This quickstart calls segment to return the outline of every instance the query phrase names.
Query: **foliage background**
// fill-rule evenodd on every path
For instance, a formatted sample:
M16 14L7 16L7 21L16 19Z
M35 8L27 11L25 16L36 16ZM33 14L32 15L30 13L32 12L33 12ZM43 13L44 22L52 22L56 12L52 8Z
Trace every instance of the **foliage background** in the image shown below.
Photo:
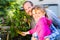
M27 0L0 0L0 26L10 26L10 30L9 28L11 37L12 38L13 38L19 35L17 32L17 30L22 31L28 31L31 27L30 28L31 17L25 13L25 12L22 7L23 3ZM22 39L21 40L24 38L25 38L25 40L27 40L31 37L29 36L22 37L21 35L20 35ZM7 29L7 31L8 31L8 30ZM27 38L28 39L26 39L26 38ZM11 39L11 40L12 40L13 39Z

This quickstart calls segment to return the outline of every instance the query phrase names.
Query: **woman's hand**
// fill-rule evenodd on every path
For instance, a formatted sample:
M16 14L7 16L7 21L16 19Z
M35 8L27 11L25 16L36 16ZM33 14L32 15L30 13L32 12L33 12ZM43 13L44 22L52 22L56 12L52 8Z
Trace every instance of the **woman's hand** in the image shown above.
M20 35L25 36L30 33L28 32L22 32L23 33Z
M44 39L46 40L50 40L50 38L48 37L46 38Z
M21 32L23 33L20 35L25 36L27 35L26 32Z
M37 40L37 38L32 37L31 40Z

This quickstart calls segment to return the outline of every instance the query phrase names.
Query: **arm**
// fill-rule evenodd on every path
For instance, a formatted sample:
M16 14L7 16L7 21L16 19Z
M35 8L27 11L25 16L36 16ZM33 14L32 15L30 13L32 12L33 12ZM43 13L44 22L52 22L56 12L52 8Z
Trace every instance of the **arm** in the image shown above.
M33 29L29 30L29 33L32 34L37 31L38 33L40 31L44 28L48 27L48 24L50 26L52 22L51 20L48 20L48 18L44 17L40 19L39 20L36 25ZM45 30L43 30L43 31L44 31Z
M35 27L28 31L30 33L28 34L33 34L35 31L36 33L36 31L38 28L38 22L35 26Z
M55 28L53 24L51 26L52 34L48 36L44 37L47 38L51 38L55 39L55 36L56 38L59 34L59 33L56 28Z
M60 27L60 20L57 16L56 14L55 16L55 14L52 10L46 9L46 13L47 11L48 18L52 19L54 25L56 25L59 29Z
M21 34L22 36L26 36L28 34L33 34L37 29L37 24L35 27L30 30L26 32L22 32Z

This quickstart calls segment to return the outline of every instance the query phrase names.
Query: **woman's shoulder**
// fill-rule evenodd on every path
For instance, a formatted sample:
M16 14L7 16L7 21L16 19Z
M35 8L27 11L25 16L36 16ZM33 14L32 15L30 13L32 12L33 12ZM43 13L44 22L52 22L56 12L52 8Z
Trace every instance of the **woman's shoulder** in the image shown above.
M42 17L40 20L39 18L39 22L42 23L47 23L51 24L52 22L52 20L47 18L48 17Z
M42 21L47 20L48 20L48 18L44 16L38 20Z

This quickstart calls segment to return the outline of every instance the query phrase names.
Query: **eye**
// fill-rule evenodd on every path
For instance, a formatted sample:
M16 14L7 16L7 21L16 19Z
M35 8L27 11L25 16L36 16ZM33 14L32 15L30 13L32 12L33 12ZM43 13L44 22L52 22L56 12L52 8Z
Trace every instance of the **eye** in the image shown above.
M28 7L28 8L24 10L27 10L32 7Z

